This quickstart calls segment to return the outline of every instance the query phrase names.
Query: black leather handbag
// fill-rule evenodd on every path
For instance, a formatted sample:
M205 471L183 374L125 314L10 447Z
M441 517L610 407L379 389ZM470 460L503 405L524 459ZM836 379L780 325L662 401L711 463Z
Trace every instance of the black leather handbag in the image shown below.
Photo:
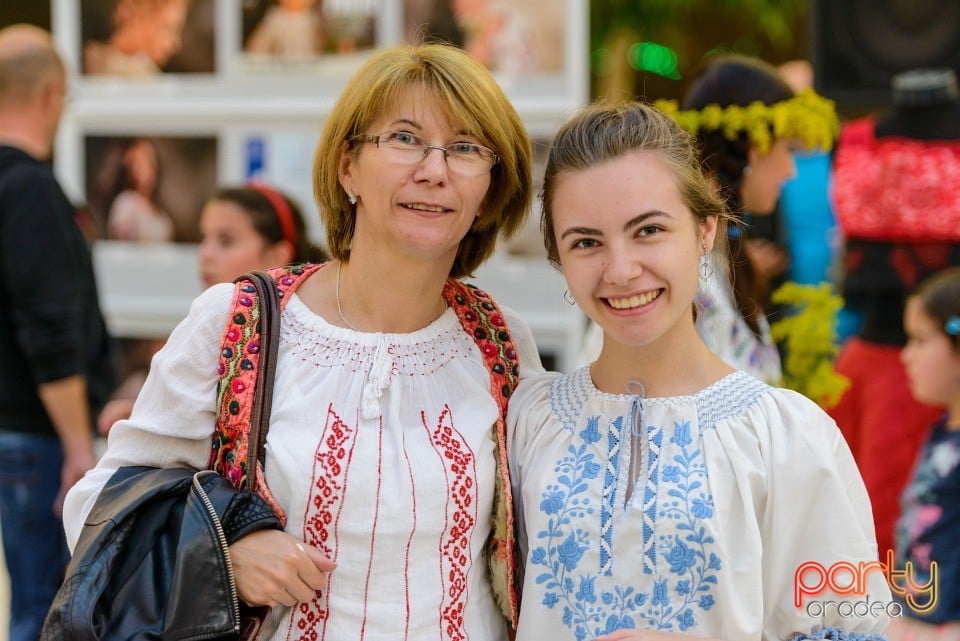
M282 529L282 523L263 498L250 489L254 475L250 474L240 490L214 471L179 468L122 467L106 483L85 522L64 581L55 598L42 629L40 641L254 641L270 609L245 607L238 596L227 546L248 533L267 528ZM256 272L244 276L256 286L261 308L261 357L256 381L255 406L251 412L249 464L263 460L262 449L269 420L279 332L279 301L275 283L267 274Z

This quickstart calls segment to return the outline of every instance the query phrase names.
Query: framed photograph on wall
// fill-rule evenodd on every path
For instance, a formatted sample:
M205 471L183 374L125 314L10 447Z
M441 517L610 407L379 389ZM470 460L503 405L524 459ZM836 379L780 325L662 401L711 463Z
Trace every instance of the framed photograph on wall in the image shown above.
M84 78L136 78L141 80L160 77L166 74L212 74L216 72L215 47L215 0L87 0L68 2L58 1L60 12L74 16L68 24L76 25L77 32L69 39L75 41L69 53L76 56L76 68Z
M375 49L380 41L377 30L379 2L375 0L248 0L242 3L242 51L252 59L281 64L293 64L314 61L324 56L347 55Z
M146 132L88 133L82 139L85 202L96 237L109 240L150 243L165 242L195 242L199 240L198 221L201 208L218 183L218 140L216 136L159 134Z
M396 12L390 5L398 0L242 0L229 5L223 22L226 39L224 53L228 76L234 80L265 80L272 85L286 81L301 92L321 91L334 95L338 94L346 80L376 49L397 41Z
M403 37L408 42L435 40L452 43L462 47L490 69L522 115L540 112L566 112L584 103L588 97L587 50L587 0L526 0L519 2L508 0L401 0Z
M220 184L221 131L212 129L177 130L160 127L132 126L119 127L103 124L71 128L73 144L63 149L74 154L80 170L72 180L64 181L66 189L75 181L80 193L73 198L84 206L87 234L93 238L92 250L102 308L112 335L126 339L162 339L185 316L193 298L203 290L198 264L199 218L204 203ZM123 351L124 362L140 353L141 342L130 340Z

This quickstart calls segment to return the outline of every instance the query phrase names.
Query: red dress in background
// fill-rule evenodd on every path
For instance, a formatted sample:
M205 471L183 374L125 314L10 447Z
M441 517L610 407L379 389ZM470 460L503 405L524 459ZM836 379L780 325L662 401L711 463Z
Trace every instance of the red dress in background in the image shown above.
M847 306L863 314L864 326L860 334L844 343L836 369L851 380L851 387L836 407L829 411L850 445L872 502L880 559L886 560L886 550L894 548L894 527L900 512L900 496L907 483L922 442L943 410L918 403L911 396L899 353L905 343L902 321L905 296L923 279L947 267L960 264L960 141L922 140L895 136L878 138L874 135L875 120L868 118L845 123L835 155L832 195L837 217L845 239L845 276L842 290Z
M839 427L850 447L861 473L872 504L880 559L886 561L886 550L894 548L895 525L900 513L900 496L908 481L921 445L934 421L942 415L943 410L918 403L910 394L905 373L899 359L900 347L876 344L854 336L845 343L837 362L837 371L848 377L853 383L838 405L828 411Z

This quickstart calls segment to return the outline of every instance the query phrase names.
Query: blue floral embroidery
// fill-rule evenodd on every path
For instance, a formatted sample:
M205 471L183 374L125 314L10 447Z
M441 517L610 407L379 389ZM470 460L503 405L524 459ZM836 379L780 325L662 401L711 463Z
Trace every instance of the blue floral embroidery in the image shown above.
M585 552L596 544L586 529L578 528L576 523L594 514L594 508L587 496L588 481L599 479L602 483L603 502L599 507L601 535L612 534L612 529L605 531L602 526L614 522L610 497L616 492L621 418L613 420L607 442L611 455L603 466L587 448L602 439L599 429L599 417L593 417L577 435L583 440L583 445L570 445L565 456L556 464L557 484L548 485L542 495L540 510L548 516L546 529L536 534L542 544L531 551L530 562L544 569L534 580L545 588L543 604L552 609L562 604L562 621L581 640L623 629L642 627L659 630L689 630L697 625L696 613L710 610L716 604L712 592L722 565L718 556L707 549L714 539L707 534L703 521L715 515L713 496L705 491L706 470L701 450L693 446L690 422L676 422L669 442L676 446L672 460L662 468L659 493L656 478L649 479L646 491L655 494L665 492L667 499L658 508L658 517L672 519L671 534L662 536L656 544L657 558L664 562L654 574L650 593L637 591L631 586L604 584L604 573L596 574L582 571L581 564ZM660 434L665 431L652 427L650 434ZM601 570L604 563L601 544Z
M823 640L838 641L887 641L887 637L879 633L859 633L849 632L833 627L829 627L808 633L799 633L792 637L791 641Z

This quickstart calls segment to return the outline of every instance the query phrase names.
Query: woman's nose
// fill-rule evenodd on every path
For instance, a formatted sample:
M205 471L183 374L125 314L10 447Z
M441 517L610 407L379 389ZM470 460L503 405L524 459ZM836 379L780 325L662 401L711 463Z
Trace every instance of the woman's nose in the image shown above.
M605 263L604 276L604 280L611 285L625 285L628 283L642 272L642 267L636 259L625 252L615 250L610 253Z
M424 157L416 164L416 174L419 179L424 179L436 182L442 182L446 180L449 171L446 158L447 151L440 147L431 146L426 148Z

